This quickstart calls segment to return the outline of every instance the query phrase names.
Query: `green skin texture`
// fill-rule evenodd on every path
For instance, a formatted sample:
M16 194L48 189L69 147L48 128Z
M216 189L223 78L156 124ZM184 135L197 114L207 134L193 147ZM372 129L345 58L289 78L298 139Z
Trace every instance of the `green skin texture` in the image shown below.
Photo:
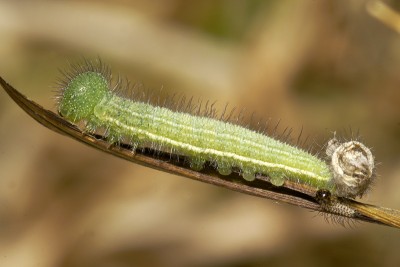
M216 164L217 169L221 174L226 175L230 174L233 167L239 168L243 177L249 181L255 180L255 174L263 174L269 177L274 185L280 186L288 179L295 182L312 186L318 189L333 190L332 175L328 165L320 159L300 149L251 130L239 126L209 118L195 116L185 113L171 111L169 109L127 99L115 95L109 89L109 82L100 73L88 71L80 74L70 81L64 90L59 107L60 114L72 122L87 121L87 131L92 132L99 128L108 128L108 139L112 144L127 139L132 143L134 148L150 144L154 147L166 150L172 150L189 158L193 170L201 170L206 160Z

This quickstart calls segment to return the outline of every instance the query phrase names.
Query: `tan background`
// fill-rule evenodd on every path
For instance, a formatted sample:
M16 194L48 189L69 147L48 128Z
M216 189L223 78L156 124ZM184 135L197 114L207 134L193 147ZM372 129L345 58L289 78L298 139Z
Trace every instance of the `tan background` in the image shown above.
M163 88L169 92L210 99L255 112L263 119L281 120L281 131L287 126L294 128L294 139L303 125L305 134L321 146L332 136L332 131L347 129L359 130L363 139L376 155L379 176L372 192L362 199L367 202L400 209L400 35L366 13L366 1L317 1L313 0L291 1L186 1L182 0L126 1L1 1L0 7L0 75L25 94L47 108L55 110L53 87L61 69L83 56L93 58L99 56L112 67L115 74L120 74L151 89ZM233 192L135 165L112 157L45 129L22 112L1 89L0 94L0 266L293 266L396 266L400 261L400 230L362 223L351 229L327 223L322 216L302 209Z

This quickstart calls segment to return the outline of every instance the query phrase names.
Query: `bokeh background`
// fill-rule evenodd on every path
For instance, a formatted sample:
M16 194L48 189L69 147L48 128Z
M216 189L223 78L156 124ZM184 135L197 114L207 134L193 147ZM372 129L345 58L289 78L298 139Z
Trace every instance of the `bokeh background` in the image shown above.
M95 58L99 56L112 67L115 75L127 76L131 81L147 89L162 89L170 94L178 93L213 100L253 112L263 119L281 120L281 131L287 126L293 128L294 140L303 126L303 136L310 136L311 143L322 145L331 137L333 131L358 130L366 144L372 148L378 163L378 178L372 191L362 199L366 202L400 209L400 34L367 13L367 1L315 1L210 0L196 1L175 0L59 1L12 1L0 0L0 75L27 96L49 109L56 110L53 89L61 69L82 57ZM50 131L31 119L0 89L0 266L102 266L399 266L400 230L364 223L348 228L326 222L323 216L300 208L253 197L139 166L107 155ZM385 1L395 10L400 11L397 1Z

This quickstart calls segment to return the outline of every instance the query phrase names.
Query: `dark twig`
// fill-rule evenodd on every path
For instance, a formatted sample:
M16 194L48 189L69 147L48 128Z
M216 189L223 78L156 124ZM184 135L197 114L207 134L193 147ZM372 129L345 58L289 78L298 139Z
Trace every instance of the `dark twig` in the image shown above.
M61 134L66 135L76 140L113 155L147 167L174 174L183 176L192 179L226 188L247 194L287 203L316 211L329 213L319 203L316 198L316 189L288 181L285 182L283 186L277 187L271 184L268 177L258 176L256 180L252 182L247 182L236 173L226 176L219 175L217 171L209 164L200 172L195 171L190 169L184 156L175 155L146 148L142 150L137 150L135 154L132 153L132 147L127 144L123 144L110 146L103 136L97 135L91 135L83 132L75 126L53 112L45 109L33 101L29 100L0 77L0 83L5 90L9 95L21 108L42 125ZM400 211L362 203L350 199L338 198L337 202L355 211L351 219L380 224L400 228ZM331 213L336 216L341 216L333 213Z

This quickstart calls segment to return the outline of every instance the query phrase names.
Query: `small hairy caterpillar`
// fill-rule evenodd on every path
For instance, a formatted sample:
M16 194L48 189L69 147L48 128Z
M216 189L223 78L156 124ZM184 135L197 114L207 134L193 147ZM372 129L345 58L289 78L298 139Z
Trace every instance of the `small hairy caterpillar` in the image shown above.
M221 175L229 175L234 169L238 169L243 178L249 181L253 181L258 173L269 177L272 185L281 186L287 180L311 186L317 189L327 190L336 196L351 197L362 196L373 178L374 162L371 152L362 144L354 141L341 144L335 139L330 140L327 149L329 163L301 149L294 147L265 135L234 124L203 116L196 116L182 112L175 112L167 108L149 104L144 101L134 101L117 95L114 89L118 89L119 84L112 85L110 70L99 61L94 63L86 61L82 64L73 66L72 70L66 73L64 78L60 83L60 90L58 98L58 110L61 115L73 123L85 122L85 131L93 133L101 128L106 130L106 137L110 144L128 141L134 149L140 147L149 146L172 151L188 157L192 170L201 170L206 162L211 162Z
M346 218L353 218L356 213L356 211L347 205L344 204L338 201L337 201L336 197L331 194L331 192L325 189L320 189L322 190L318 190L315 197L317 201L321 206L324 211L328 211L332 214L344 216ZM344 222L343 218L338 217L334 217L335 220L339 220L338 222L344 223L342 222Z

